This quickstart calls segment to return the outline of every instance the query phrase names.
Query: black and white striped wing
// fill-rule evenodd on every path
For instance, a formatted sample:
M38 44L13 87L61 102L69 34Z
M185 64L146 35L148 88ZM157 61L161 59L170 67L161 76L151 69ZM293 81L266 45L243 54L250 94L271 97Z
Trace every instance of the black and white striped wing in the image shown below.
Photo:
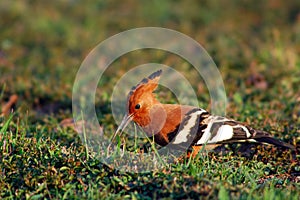
M288 148L294 149L295 147L289 144L283 142L272 137L268 132L256 130L239 122L223 117L215 116L211 116L206 110L200 109L194 109L187 113L176 135L171 142L172 145L178 145L183 147L199 145L210 144L230 143L235 142L256 142L267 143L283 147Z
M198 140L201 135L201 130L203 130L208 126L204 124L204 126L199 125L203 120L209 116L209 114L206 110L198 108L194 108L196 109L193 109L187 113L186 114L182 122L179 127L175 136L169 139L170 142L168 146L172 148L181 149L187 149Z
M240 142L255 142L272 144L278 146L291 149L295 149L295 147L290 144L281 141L272 137L269 133L264 131L256 130L239 122L222 117L214 116L209 116L207 119L207 128L203 131L203 135L201 137L194 145L213 144L223 143Z
M236 142L253 141L255 142L254 138L258 135L258 132L253 129L238 122L231 120L227 118L216 116L209 116L204 123L208 125L207 126L204 130L201 130L202 135L200 139L194 145L212 144L228 142ZM264 132L259 132L260 136L269 137L271 136L268 133Z

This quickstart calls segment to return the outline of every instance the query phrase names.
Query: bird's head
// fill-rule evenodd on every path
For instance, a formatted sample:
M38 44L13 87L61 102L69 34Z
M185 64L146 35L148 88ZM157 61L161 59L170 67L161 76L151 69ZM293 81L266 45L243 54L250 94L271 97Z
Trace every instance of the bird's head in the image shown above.
M145 78L138 84L132 88L128 95L127 100L127 112L112 139L113 140L118 133L123 131L131 120L135 122L142 127L146 126L150 123L151 119L151 109L155 106L160 105L159 101L155 97L153 93L156 88L157 88L160 77L162 70L158 70L150 75L149 77Z
M157 88L159 79L162 72L162 70L159 70L150 75L148 78L144 78L140 83L132 88L128 95L127 103L128 115L134 121L141 126L145 126L149 123L149 119L148 119L150 114L151 108L156 105L159 104L158 100L156 99L153 93L156 88Z

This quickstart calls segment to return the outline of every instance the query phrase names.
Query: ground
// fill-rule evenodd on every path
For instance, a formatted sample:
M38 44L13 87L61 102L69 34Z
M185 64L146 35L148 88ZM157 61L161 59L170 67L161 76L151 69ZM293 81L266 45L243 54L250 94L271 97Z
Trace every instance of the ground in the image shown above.
M117 199L187 198L226 199L298 199L300 195L300 158L299 154L300 140L300 11L300 2L290 0L283 2L278 0L266 1L200 1L142 1L138 3L130 0L124 2L114 1L106 2L90 0L83 2L69 0L52 2L32 1L0 1L0 111L0 198L14 199L19 198L37 199L41 198L60 199L102 198ZM269 132L276 137L297 147L297 153L266 145L249 145L246 151L237 144L222 147L224 151L207 153L190 160L183 160L169 164L163 170L154 168L151 172L139 173L122 172L104 164L87 150L77 133L68 123L72 115L72 90L77 70L87 54L100 42L113 35L125 30L145 26L152 26L170 28L188 35L200 43L213 58L223 78L228 99L227 116ZM97 91L96 104L99 121L106 134L110 135L118 128L111 114L110 95L116 81L131 67L147 62L153 61L171 66L180 71L190 80L198 96L199 104L208 109L210 97L203 81L197 82L191 70L191 65L177 56L160 51L150 50L130 53L115 61L105 73L105 81ZM168 102L175 102L174 96L162 88L159 92L160 98ZM128 143L132 142L133 138L127 138Z

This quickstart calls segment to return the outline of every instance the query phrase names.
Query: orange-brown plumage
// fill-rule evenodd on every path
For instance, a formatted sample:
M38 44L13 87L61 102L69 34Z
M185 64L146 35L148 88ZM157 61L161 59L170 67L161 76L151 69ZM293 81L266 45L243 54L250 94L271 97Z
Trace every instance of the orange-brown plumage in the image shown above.
M177 127L181 122L184 116L193 107L187 106L182 106L174 104L163 104L159 102L156 98L153 93L158 85L159 77L162 71L160 70L153 75L148 78L144 78L136 87L133 87L128 97L128 112L129 116L132 115L132 120L145 130L148 136L155 135L154 139L157 144L164 146L169 143L168 134L169 134L176 130Z
M187 149L195 151L192 155L196 155L203 144L207 144L209 146L216 146L222 143L250 141L268 143L280 146L282 147L294 149L292 145L283 142L274 138L267 132L256 130L233 120L222 117L209 115L209 113L203 109L190 106L174 104L161 104L156 98L153 93L157 86L162 71L160 70L143 79L138 85L132 88L128 95L127 102L127 113L118 129L113 137L112 141L119 131L123 131L129 122L133 121L141 127L146 132L148 136L153 136L156 143L162 146L171 145L183 146Z

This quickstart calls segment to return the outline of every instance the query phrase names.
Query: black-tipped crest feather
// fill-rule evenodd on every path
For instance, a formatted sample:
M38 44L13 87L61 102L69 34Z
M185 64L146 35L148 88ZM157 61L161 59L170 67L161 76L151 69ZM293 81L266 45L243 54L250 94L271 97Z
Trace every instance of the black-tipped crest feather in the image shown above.
M153 73L149 76L147 77L149 78L143 78L137 85L132 87L128 95L128 100L129 98L135 91L137 89L141 86L147 84L149 81L150 80L156 79L155 78L160 76L162 72L161 68L160 70L157 71Z
M152 80L157 77L161 75L162 71L161 69L151 74L148 78Z

